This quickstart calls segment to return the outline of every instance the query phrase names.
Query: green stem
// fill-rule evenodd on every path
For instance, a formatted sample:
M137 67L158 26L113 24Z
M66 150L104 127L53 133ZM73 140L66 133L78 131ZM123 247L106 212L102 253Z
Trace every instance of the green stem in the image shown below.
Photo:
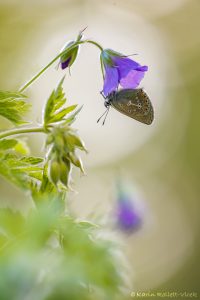
M100 49L100 51L103 51L103 49L97 42L90 40L85 40L86 43L90 43L94 45Z
M42 127L34 127L30 128L22 128L12 129L8 131L6 131L2 133L0 133L0 139L4 138L9 136L16 135L24 133L34 133L41 132L45 133L46 132L44 128Z
M19 91L20 93L24 91L26 89L40 76L52 65L55 61L63 55L70 51L74 48L81 44L86 43L90 43L94 45L100 49L100 51L103 51L103 49L97 42L90 40L85 40L81 41L78 41L74 42L74 44L69 47L61 52L52 60L41 70L26 83L21 87Z
M85 42L90 43L94 45L99 48L102 53L103 49L98 43L91 40L85 40ZM102 59L100 56L101 70L103 78L103 80L105 76L104 75L103 64Z
M23 92L26 89L41 75L52 65L55 61L63 55L67 53L67 52L72 50L74 48L80 44L84 43L84 41L78 41L80 42L75 42L73 45L59 53L55 58L51 61L40 71L34 76L24 85L20 88L19 92Z

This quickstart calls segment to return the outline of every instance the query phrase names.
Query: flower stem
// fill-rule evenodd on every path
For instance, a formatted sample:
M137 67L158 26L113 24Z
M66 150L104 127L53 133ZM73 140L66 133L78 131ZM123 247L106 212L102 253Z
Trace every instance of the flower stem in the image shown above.
M90 43L94 45L100 49L100 51L103 51L103 49L97 42L90 40L81 40L83 41L78 41L74 42L74 44L69 47L61 52L52 60L41 70L26 83L22 86L19 90L20 93L27 89L30 85L50 67L55 61L63 55L70 51L74 48L81 44L86 43Z
M86 43L90 43L96 46L101 50L99 51L103 51L103 49L97 42L90 40L85 40Z
M9 136L16 135L24 133L35 133L40 132L44 133L46 132L44 128L42 127L33 127L31 128L21 128L13 129L6 131L2 133L0 133L0 139L4 138Z
M20 88L19 92L23 92L26 89L40 76L51 66L54 62L64 54L65 54L69 51L70 51L74 48L80 44L84 43L84 41L78 41L76 42L72 45L58 54L55 58L51 61L40 71L34 76L25 84Z

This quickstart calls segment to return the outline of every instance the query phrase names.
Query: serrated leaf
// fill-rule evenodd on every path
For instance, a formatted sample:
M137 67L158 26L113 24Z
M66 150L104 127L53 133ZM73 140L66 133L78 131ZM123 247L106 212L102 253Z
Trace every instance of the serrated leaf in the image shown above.
M26 155L30 152L29 151L28 147L24 141L21 141L17 139L1 139L0 142L0 151L10 150L11 149L15 151L15 153L24 154L22 155Z
M65 124L71 125L76 119L76 115L82 110L83 106L83 105L78 109L66 119L65 120Z
M96 224L89 221L83 220L81 221L76 222L81 226L81 228L88 230L92 229L96 229L100 227Z
M66 102L65 94L64 94L62 86L63 82L65 77L63 77L58 85L57 89L52 92L48 100L47 101L44 112L44 124L47 125L50 121L56 111L62 107Z
M23 100L27 97L22 94L16 92L0 91L0 103L1 101L0 110L0 115L3 117L7 119L16 125L19 125L27 123L23 120L23 116L28 110L30 106L30 105Z
M23 163L34 165L39 164L43 162L43 158L33 157L25 157L27 156L23 157L20 159L20 162L25 162Z
M65 122L66 115L67 115L74 110L77 106L78 105L72 105L68 107L63 107L67 100L63 91L62 85L64 80L64 76L58 85L57 89L52 92L46 104L44 112L44 125L46 126L49 124L62 122L64 121Z
M29 189L31 180L36 179L41 180L42 176L43 168L39 165L43 160L40 158L30 157L26 157L20 158L17 156L13 154L7 153L9 154L4 155L4 157L1 157L0 162L0 174L4 177L9 181L22 188Z
M62 121L68 113L69 113L74 110L77 106L78 105L73 105L68 107L64 109L63 109L53 116L49 121L49 123L53 123Z
M19 154L24 156L27 155L25 156L29 155L30 151L28 146L26 142L22 140L18 140L18 142L14 148L15 152Z
M4 91L0 90L0 101L7 99L10 99L8 98L13 99L13 98L16 99L24 99L28 97L18 92L16 92Z
M17 144L18 142L17 140L13 139L3 139L1 140L0 141L0 151L3 151L14 148Z
M60 100L58 101L56 101L53 107L53 112L54 112L59 109L66 103L67 99L65 97L65 93L63 91L62 85L64 81L65 77L64 75L63 77L59 83L57 89L55 91L55 98Z
M15 155L16 154L10 154L10 153L5 155L4 160L6 160L9 165L11 168L22 167L26 167L32 165L40 164L43 160L42 158L32 157L24 157L20 158Z
M33 172L30 172L28 173L29 177L36 179L40 181L42 181L43 177L43 175L41 171L37 171Z

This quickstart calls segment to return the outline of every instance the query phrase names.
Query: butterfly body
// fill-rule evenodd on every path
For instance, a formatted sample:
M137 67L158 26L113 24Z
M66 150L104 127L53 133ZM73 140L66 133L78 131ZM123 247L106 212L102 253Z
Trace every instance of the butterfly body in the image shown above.
M140 88L141 89L125 89L115 92L112 93L106 98L105 105L107 108L111 106L123 114L136 120L145 124L149 125L153 122L154 116L153 106L152 105L150 100L148 96L144 90Z

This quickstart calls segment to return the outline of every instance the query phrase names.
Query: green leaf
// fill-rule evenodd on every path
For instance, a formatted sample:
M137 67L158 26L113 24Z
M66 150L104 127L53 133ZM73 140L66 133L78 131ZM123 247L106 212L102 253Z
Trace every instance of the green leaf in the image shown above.
M14 92L4 91L0 90L0 101L10 98L19 99L23 99L28 97L18 92Z
M1 140L0 141L0 151L4 152L6 150L11 150L11 149L15 151L15 153L18 153L22 155L26 155L30 152L29 151L28 147L25 142L17 139L3 139Z
M29 155L30 151L28 146L26 142L23 140L18 140L18 142L14 148L15 152L23 156L27 155L25 156Z
M43 159L39 158L31 157L24 157L20 158L14 154L13 154L8 153L3 156L0 157L0 174L9 181L14 184L24 189L30 189L30 185L31 181L35 179L40 180L42 179L43 167L39 165L43 162Z
M28 110L30 106L30 105L23 100L27 97L22 94L16 92L0 91L0 115L5 118L7 119L16 125L19 125L27 123L23 120L23 116Z
M78 105L74 105L70 106L66 108L63 109L53 116L49 121L49 123L53 123L62 121L68 113L69 113L74 110L77 106Z
M10 167L13 168L20 167L18 168L25 167L25 168L28 167L31 165L37 165L43 162L43 160L42 158L34 157L24 157L20 158L13 154L6 154L4 158L4 160L7 160Z
M76 115L82 110L83 106L83 105L78 109L66 119L65 120L65 124L71 125L76 119Z
M5 231L9 232L9 235L14 235L19 234L21 231L22 226L25 225L25 220L23 216L18 212L15 212L13 211L9 208L1 208L0 211L0 226L5 228ZM11 233L12 231L12 234Z
M3 151L14 148L17 144L18 142L17 140L13 139L3 139L1 140L0 141L0 151Z
M62 107L66 102L67 101L65 97L65 95L63 91L62 85L65 77L63 77L58 85L57 89L52 92L46 104L44 114L44 123L45 125L49 124L51 119L54 115L56 111Z
M42 181L43 177L41 170L39 171L30 172L28 173L29 177L36 179L40 181Z
M64 80L64 76L58 85L57 89L52 92L48 100L47 101L44 112L44 125L46 126L49 124L61 122L66 120L66 115L67 115L74 110L77 106L78 105L72 105L68 107L64 107L64 103L65 105L67 100L63 91L62 85Z
M36 202L40 202L42 200L46 200L49 198L55 198L55 197L59 199L63 202L65 198L65 191L63 191L63 189L59 187L59 191L57 188L50 180L48 177L48 166L47 162L44 166L41 178L41 183L42 184L31 184L32 197ZM35 171L34 176L36 175L37 176L38 175ZM32 174L29 174L29 176L32 176ZM39 178L36 179L38 179L40 180Z
M20 163L21 162L28 164L35 165L39 164L43 162L43 159L42 158L34 157L25 157L27 156L23 157L20 159Z
M90 229L89 230L93 229L97 229L100 227L96 224L91 222L91 221L81 220L83 221L78 221L77 224L82 228L86 230Z

